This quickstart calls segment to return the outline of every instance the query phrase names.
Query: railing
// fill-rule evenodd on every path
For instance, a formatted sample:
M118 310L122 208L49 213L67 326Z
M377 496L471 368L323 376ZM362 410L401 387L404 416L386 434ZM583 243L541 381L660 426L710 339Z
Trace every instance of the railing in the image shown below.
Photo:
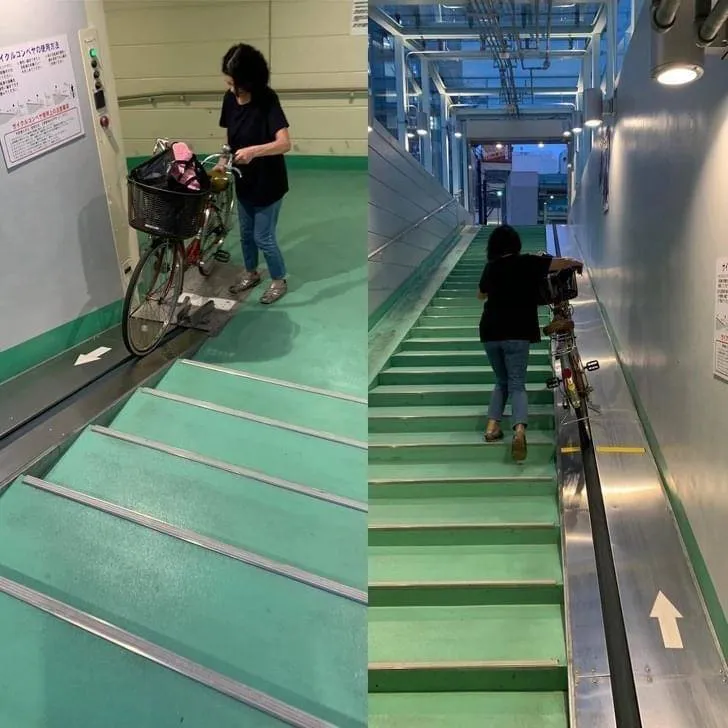
M368 254L368 260L372 260L377 255L394 243L401 239L420 226L425 222L451 205L458 202L457 198L452 198L421 218L404 230Z
M152 104L167 101L187 102L193 100L214 100L218 101L225 91L221 90L197 90L178 92L164 92L148 94L138 94L119 96L119 106L131 106L146 103ZM351 99L369 96L367 88L356 88L329 87L325 88L305 89L276 89L277 94L284 97L296 97L346 96Z

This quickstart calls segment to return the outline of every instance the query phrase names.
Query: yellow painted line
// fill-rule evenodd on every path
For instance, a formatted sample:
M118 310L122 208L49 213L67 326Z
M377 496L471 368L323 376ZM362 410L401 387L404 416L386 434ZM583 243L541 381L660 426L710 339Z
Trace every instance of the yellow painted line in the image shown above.
M599 446L595 449L597 453L612 454L646 454L646 448L642 447L612 446ZM561 454L570 454L579 453L582 449L578 447L569 446L567 447L561 447Z

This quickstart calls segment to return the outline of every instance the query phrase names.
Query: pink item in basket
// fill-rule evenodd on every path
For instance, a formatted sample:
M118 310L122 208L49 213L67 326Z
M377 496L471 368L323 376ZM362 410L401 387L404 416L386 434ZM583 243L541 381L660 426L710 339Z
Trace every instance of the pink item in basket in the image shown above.
M177 142L172 145L172 152L174 161L169 172L175 180L190 190L200 190L200 184L197 178L194 164L192 163L194 156L193 152L188 145L182 142Z

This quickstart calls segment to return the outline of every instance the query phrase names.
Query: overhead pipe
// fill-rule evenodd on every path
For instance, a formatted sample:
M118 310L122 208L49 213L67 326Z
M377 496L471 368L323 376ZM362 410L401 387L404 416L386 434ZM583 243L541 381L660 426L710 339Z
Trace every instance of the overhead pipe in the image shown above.
M719 35L721 30L728 21L728 0L719 0L716 4L702 21L698 28L698 42L700 46L707 47L716 41Z
M652 11L652 22L656 31L662 33L669 31L674 25L680 6L682 0L653 0Z

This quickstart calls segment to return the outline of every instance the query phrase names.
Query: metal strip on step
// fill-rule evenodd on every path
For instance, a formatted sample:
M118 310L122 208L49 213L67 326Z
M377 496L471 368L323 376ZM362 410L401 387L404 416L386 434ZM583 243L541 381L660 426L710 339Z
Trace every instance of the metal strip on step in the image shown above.
M409 590L422 589L474 588L511 589L538 587L560 587L560 582L553 580L504 581L492 581L488 580L476 581L469 580L467 581L440 581L436 582L422 581L412 582L408 581L396 582L370 582L368 586L372 589L405 589Z
M363 604L367 604L367 594L363 591L314 574L290 565L281 563L255 553L231 545L190 530L178 527L151 516L134 511L118 505L32 476L25 476L22 481L29 486L95 509L193 545L197 546L244 563L248 565L335 595Z
M211 411L258 423L278 429L290 431L324 440L365 450L369 447L366 442L340 436L335 434L294 425L289 423L253 414L240 410L226 407L209 402L167 392L156 389L144 388L139 390L144 394Z
M439 523L435 524L431 523L415 524L373 524L369 526L369 531L398 531L429 530L467 530L471 529L508 530L518 530L551 529L558 528L558 523L484 523Z
M215 671L83 611L16 582L0 576L0 592L116 646L207 687L296 728L336 728L333 725L284 702Z
M528 670L541 669L550 669L566 666L557 659L539 661L457 661L427 662L383 662L369 663L368 668L371 671L431 670L487 670L510 669Z
M356 396L330 390L327 390L292 382L268 377L248 372L211 364L186 359L182 359L179 363L225 374L262 382L301 391L360 404L367 404L367 400Z
M94 433L160 452L258 482L336 505L362 512L368 512L368 504L360 501L335 494L326 491L268 475L264 473L206 457L190 451L170 446L160 442L107 428L102 426L91 426L90 430Z

